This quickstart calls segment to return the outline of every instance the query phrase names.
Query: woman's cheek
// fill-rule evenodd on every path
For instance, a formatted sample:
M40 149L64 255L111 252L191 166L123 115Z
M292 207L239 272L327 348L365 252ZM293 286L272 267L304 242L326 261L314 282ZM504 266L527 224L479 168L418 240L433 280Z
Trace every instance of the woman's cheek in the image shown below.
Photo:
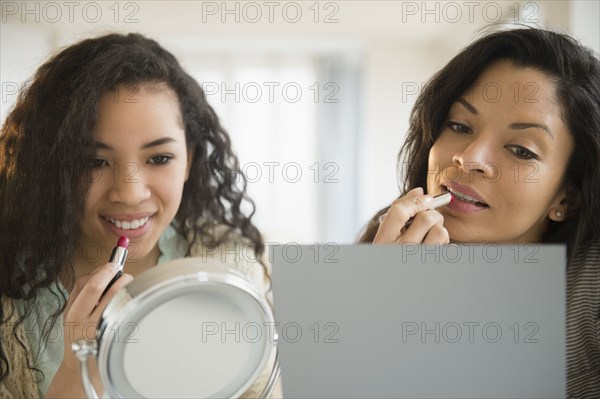
M185 168L178 164L177 167L173 167L170 172L161 174L160 179L156 188L166 207L167 206L175 206L177 209L182 196L184 181L185 183Z
M91 183L85 200L85 215L89 214L90 212L94 212L94 210L102 201L103 197L107 197L107 193L106 184L101 180L99 180Z

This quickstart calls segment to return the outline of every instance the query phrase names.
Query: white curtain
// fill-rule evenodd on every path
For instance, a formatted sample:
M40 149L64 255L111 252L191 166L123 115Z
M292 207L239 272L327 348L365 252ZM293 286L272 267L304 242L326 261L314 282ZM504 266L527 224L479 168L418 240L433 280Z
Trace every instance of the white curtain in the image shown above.
M231 138L242 169L249 182L248 191L257 208L255 222L269 241L306 243L323 242L352 242L358 232L357 217L357 146L359 131L359 96L360 64L356 55L310 52L296 54L269 52L240 56L233 53L212 56L203 51L202 57L191 57L187 66L206 91L209 103L214 107Z

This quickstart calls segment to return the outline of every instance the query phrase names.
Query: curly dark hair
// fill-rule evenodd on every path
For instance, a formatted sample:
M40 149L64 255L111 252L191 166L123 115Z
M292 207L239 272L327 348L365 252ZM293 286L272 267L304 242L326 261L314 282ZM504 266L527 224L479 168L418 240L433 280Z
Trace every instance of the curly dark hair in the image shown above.
M404 193L416 187L427 187L428 158L430 150L440 134L451 106L476 80L488 66L499 60L509 60L517 66L534 68L548 75L556 86L556 96L563 110L563 118L574 139L574 150L567 167L566 180L567 186L576 193L579 203L574 213L561 223L552 222L542 241L552 243L566 243L569 261L589 243L600 239L600 174L600 62L594 53L566 34L536 28L521 28L493 32L478 39L458 54L427 83L417 100L410 116L410 124L406 139L398 156L399 174L401 161L407 167L403 170L404 184L400 191ZM368 224L358 242L372 242L378 229L378 217L388 211L387 207L378 212Z
M138 34L111 34L100 37L84 40L61 51L38 69L27 89L21 92L0 133L0 276L0 298L22 299L29 304L13 329L13 335L25 349L15 332L17 328L32 311L41 288L49 288L60 304L44 329L46 339L58 316L65 310L66 296L55 283L67 270L72 282L74 245L78 242L86 194L91 184L92 163L95 153L94 129L98 116L98 103L103 94L122 85L165 84L176 93L179 102L188 150L195 150L189 176L184 186L181 204L175 217L178 233L188 239L187 256L197 241L213 245L223 243L228 234L215 237L214 226L228 226L228 231L241 235L253 249L268 278L269 274L262 258L265 246L262 236L251 220L255 209L254 204L246 195L246 180L239 168L239 163L232 151L230 139L207 100L201 86L184 71L174 56L155 41ZM8 375L10 368L5 349L0 341L0 380ZM0 322L6 322L11 317L0 310ZM242 206L249 206L248 216L241 210Z

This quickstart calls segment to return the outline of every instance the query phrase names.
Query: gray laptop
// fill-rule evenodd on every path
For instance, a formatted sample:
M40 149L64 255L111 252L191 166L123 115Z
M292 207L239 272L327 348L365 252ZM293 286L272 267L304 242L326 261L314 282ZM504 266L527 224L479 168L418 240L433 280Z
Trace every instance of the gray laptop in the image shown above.
M301 246L290 244L272 247L273 285L284 398L557 398L566 396L565 339L565 279L566 249L560 245L474 245L422 246L418 245L352 246L320 245Z

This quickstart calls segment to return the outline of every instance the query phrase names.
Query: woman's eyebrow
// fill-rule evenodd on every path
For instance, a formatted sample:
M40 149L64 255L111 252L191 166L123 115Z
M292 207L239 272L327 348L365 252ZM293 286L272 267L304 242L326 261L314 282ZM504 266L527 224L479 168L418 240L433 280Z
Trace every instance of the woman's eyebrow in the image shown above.
M141 148L144 149L150 148L154 147L173 142L177 141L173 138L169 137L165 137L143 144ZM96 143L96 148L98 149L102 149L112 151L113 149L112 147L105 143L98 141Z
M553 139L554 139L554 137L552 133L548 127L546 125L538 123L520 122L516 122L518 123L513 123L509 125L509 128L513 129L517 129L521 130L522 129L535 128L539 128L543 130Z
M460 98L455 101L462 105L470 112L476 115L480 114L479 113L477 109L471 104L469 102L462 98Z
M176 141L174 138L170 137L165 137L150 142L143 145L142 146L143 149L145 149L158 146L172 142L175 143Z

